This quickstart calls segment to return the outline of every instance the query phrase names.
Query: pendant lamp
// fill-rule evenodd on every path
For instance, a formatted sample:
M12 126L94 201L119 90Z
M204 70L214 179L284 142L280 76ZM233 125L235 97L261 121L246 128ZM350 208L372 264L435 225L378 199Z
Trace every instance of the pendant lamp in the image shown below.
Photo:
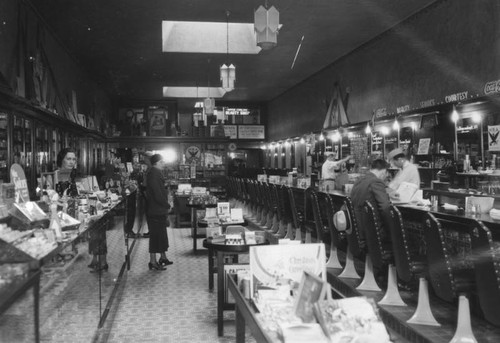
M277 45L277 38L279 26L279 13L277 9L273 6L267 9L267 0L265 7L261 5L254 13L254 27L256 35L256 41L258 46L265 50L271 49Z
M230 91L234 89L234 85L236 72L236 69L234 65L227 62L227 64L223 64L220 68L220 78L222 83L222 87L227 91ZM230 12L226 10L227 30L227 53L226 57L228 62L229 58L229 18Z

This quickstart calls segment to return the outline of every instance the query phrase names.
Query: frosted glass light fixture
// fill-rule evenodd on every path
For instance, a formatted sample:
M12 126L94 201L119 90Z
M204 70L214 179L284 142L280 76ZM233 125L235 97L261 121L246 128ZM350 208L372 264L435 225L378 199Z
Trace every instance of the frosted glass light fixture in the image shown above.
M230 91L234 89L235 78L236 72L236 67L232 64L231 63L228 67L225 63L220 68L220 77L222 84L222 88L226 90L226 91Z
M456 109L455 105L453 105L453 109L451 117L452 120L455 124L458 121L459 117L458 113Z
M265 50L271 49L277 45L277 38L279 26L279 13L277 9L273 6L267 9L267 0L265 7L261 5L254 13L254 26L256 37L256 42L258 46Z
M234 84L236 77L236 68L233 64L229 64L227 61L227 64L223 64L220 68L220 77L222 84L222 88L226 90L226 91L230 91L234 89ZM229 18L230 12L226 10L226 52L227 60L229 60Z

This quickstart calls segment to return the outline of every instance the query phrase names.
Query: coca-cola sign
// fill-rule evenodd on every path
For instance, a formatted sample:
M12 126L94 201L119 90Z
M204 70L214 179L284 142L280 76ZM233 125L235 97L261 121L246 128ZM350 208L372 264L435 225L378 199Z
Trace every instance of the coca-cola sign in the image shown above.
M496 81L491 81L486 83L484 87L484 91L485 95L493 94L495 93L499 93L500 91L500 80L494 80Z

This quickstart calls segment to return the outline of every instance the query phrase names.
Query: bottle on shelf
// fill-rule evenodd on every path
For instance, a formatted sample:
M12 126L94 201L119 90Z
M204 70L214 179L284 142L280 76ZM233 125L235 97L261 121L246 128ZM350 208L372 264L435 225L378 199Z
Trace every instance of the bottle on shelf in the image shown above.
M469 155L467 155L466 154L465 159L463 163L463 172L466 173L470 171L471 165Z

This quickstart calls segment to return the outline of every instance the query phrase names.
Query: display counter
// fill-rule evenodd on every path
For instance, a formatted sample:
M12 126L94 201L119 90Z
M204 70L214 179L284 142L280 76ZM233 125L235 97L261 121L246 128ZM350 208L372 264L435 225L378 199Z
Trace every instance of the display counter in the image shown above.
M124 257L130 254L124 243L127 239L124 230L127 222L132 220L127 203L131 196L135 206L136 198L134 193L110 204L102 215L89 217L76 229L65 233L65 238L50 250L36 258L30 257L29 268L22 279L17 278L8 284L6 289L0 288L0 332L14 341L27 341L52 340L65 331L71 336L71 323L80 322L88 328L88 337L77 337L86 341L91 341L95 331L102 324L108 313L125 264ZM106 268L87 268L91 258L89 251L91 244L96 244L106 256ZM24 327L33 323L41 330L35 329L35 340L27 336L28 332ZM12 249L16 248L18 240L6 245ZM34 314L33 320L25 314L31 310ZM25 291L33 287L33 298ZM0 267L5 267L5 259L1 259Z

